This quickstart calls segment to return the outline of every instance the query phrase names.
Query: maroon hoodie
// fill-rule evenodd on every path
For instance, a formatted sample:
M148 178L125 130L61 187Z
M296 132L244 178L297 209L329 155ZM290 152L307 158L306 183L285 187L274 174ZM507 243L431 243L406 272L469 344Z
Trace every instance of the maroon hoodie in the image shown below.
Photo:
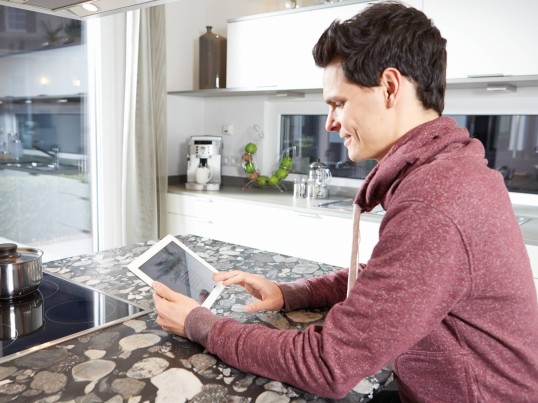
M228 318L217 317L204 308L195 308L187 318L186 329L189 338L202 344L211 352L238 369L285 382L324 397L339 398L345 396L361 379L374 373L390 362L398 378L402 400L410 402L538 402L538 304L529 261L522 234L516 219L501 175L487 167L480 141L470 139L467 130L456 127L453 119L442 117L414 128L400 139L366 179L356 198L363 211L369 211L379 203L387 210L380 227L379 241L367 263L361 270L348 298L346 294L348 271L344 270L316 278L281 284L287 310L327 306L331 307L323 326L313 325L302 331L270 329L260 325L245 325Z

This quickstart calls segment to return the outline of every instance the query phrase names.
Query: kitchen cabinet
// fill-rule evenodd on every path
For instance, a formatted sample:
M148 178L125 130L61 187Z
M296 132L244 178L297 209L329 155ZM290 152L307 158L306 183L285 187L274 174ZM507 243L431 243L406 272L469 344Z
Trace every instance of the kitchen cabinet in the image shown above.
M0 57L0 70L4 73L0 74L0 97L26 97L49 96L62 96L85 93L87 89L86 78L87 73L86 60L86 45L75 45L10 55Z
M320 88L322 81L322 70L315 66L312 56L312 49L322 33L335 18L347 19L366 7L368 3L348 3L344 5L322 6L245 17L229 21L227 31L228 46L227 51L227 84L229 88L251 87L280 88L287 89Z
M184 235L191 234L301 258L346 268L350 262L352 222L351 216L338 216L322 214L317 210L308 211L291 207L271 206L266 203L254 203L208 195L176 194L168 193L168 232L174 235ZM359 253L361 262L366 262L378 240L379 223L361 219L361 244Z
M190 234L245 246L280 254L292 256L340 267L348 267L351 250L352 222L351 214L336 215L324 214L324 210L313 208L299 208L290 201L289 205L266 203L262 195L259 202L239 199L239 196L223 197L219 194L199 194L184 192L186 193L168 193L168 233L184 236ZM361 238L359 253L359 262L366 263L379 239L379 219L373 220L363 213L360 224ZM528 245L527 249L530 259L535 283L538 291L538 245Z
M538 74L538 52L536 52L536 38L538 34L538 27L535 17L538 12L538 3L534 0L521 0L515 5L503 0L423 0L423 10L433 21L447 40L448 63L447 70L447 78L463 78L477 76L487 76L534 75Z
M218 217L227 213L222 210L222 204L217 204L212 197L171 194L169 193L167 197L168 210L167 227L168 232L174 235L185 235L189 234L222 240L221 228L217 225Z

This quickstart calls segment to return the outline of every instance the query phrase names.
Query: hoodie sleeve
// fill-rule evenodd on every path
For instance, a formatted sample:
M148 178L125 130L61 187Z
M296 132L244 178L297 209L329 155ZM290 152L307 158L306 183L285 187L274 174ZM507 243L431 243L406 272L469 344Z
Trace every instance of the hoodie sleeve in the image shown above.
M280 283L278 285L282 291L285 303L283 309L286 312L304 308L329 307L343 300L346 296L347 284L347 268L330 274L309 279L303 279L292 282ZM224 319L213 315L207 308L196 308L187 317L185 326L187 331L187 338L200 344L206 346L209 333L215 324Z
M344 300L346 296L347 288L348 269L343 269L333 273L309 279L303 279L292 282L278 284L283 294L284 300L284 311L289 311L306 308L321 308L330 307Z
M426 335L446 316L450 309L469 289L468 266L465 249L458 230L447 217L420 203L410 203L386 219L383 232L367 266L360 274L349 298L333 306L326 318L323 326L311 325L303 331L271 329L260 325L246 325L230 319L222 319L215 322L208 333L206 348L236 368L290 384L320 396L335 398L342 398L363 378L373 374L386 364L392 361ZM309 302L316 298L311 295Z

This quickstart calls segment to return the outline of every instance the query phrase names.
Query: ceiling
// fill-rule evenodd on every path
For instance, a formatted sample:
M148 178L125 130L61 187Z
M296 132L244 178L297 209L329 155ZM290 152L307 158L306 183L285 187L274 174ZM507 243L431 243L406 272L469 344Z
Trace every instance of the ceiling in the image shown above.
M45 13L70 18L84 20L114 14L121 12L137 9L167 3L175 0L79 0L0 0L0 5L15 7L31 11ZM91 11L86 8L92 8L96 11Z

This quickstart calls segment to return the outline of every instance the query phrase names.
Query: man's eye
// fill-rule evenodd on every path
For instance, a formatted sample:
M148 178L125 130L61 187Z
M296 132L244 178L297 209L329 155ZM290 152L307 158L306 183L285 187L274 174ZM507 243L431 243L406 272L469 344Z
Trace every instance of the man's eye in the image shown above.
M335 108L339 108L339 109L343 108L344 104L343 102L335 102L334 105Z

